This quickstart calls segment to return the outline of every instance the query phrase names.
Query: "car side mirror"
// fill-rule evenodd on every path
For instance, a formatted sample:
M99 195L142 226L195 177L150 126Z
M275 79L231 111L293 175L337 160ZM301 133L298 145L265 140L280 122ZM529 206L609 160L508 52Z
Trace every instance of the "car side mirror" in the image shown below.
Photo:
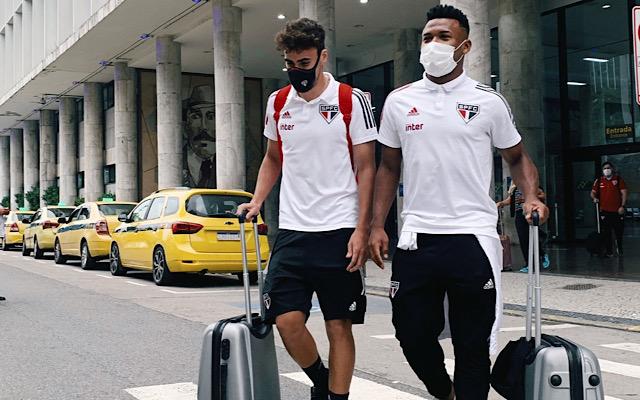
M57 222L60 224L66 224L67 222L67 218L65 217L62 217L58 218Z
M128 216L126 213L120 213L118 217L118 221L123 222L127 222L129 221Z
M20 221L24 224L30 224L31 220L29 218L25 218Z

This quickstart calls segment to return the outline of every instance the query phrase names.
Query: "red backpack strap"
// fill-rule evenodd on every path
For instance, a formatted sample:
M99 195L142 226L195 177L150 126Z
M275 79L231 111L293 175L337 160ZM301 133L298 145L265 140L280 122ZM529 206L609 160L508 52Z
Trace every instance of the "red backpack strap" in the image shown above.
M287 86L281 89L277 92L276 97L274 103L274 113L273 117L275 121L276 127L277 139L279 147L280 159L282 163L283 160L283 150L282 139L279 131L279 127L280 113L286 103L287 99L292 87L291 85L287 85Z
M350 132L350 126L352 115L352 110L353 106L352 101L352 96L353 88L345 83L340 83L339 88L339 109L343 116L343 118L346 128L346 134L349 150L350 157L351 161L352 169L354 168L353 153L353 147Z

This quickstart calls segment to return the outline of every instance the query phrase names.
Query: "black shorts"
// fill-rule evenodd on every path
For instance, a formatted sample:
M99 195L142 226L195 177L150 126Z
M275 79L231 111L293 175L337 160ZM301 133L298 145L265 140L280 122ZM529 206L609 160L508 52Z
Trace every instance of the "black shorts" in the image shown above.
M266 309L266 322L273 324L277 316L294 311L302 311L308 319L311 310L313 292L317 295L325 321L334 320L351 320L353 324L363 324L366 307L366 300L363 275L361 271L349 272L345 269L351 260L346 258L348 243L354 230L349 228L325 232L303 232L287 230L279 230L270 259L265 284L263 299Z

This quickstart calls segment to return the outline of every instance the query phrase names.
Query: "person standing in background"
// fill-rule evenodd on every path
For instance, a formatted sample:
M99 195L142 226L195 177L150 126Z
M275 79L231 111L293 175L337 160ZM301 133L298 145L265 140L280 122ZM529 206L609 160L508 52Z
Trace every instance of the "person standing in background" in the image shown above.
M604 238L605 257L613 257L613 245L611 235L613 230L615 233L617 244L617 248L619 256L623 256L623 241L625 208L628 196L628 192L625 181L620 177L611 162L607 161L602 164L602 176L595 180L591 192L591 197L595 203L599 205L601 225Z
M526 219L523 211L524 197L521 191L512 183L509 189L507 198L496 203L498 208L510 205L514 202L515 216L515 224L523 257L525 261L525 265L520 270L520 272L528 272L529 231L529 224ZM544 248L547 236L546 232L540 229L540 249L539 254L541 254L543 268L546 269L550 267L550 259ZM537 195L539 200L544 202L546 198L546 193L539 187Z

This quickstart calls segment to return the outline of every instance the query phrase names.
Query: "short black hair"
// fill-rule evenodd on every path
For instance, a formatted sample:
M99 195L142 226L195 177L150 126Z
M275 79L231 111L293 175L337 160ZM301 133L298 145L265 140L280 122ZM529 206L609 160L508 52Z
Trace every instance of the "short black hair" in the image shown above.
M426 16L427 20L426 21L427 23L432 20L441 18L448 19L452 19L457 20L460 24L460 26L466 30L468 35L470 31L470 27L468 19L466 15L459 9L449 5L440 4L435 6L428 11Z
M608 165L613 169L615 168L613 164L609 161L604 161L606 162L602 163L602 168L603 168Z
M325 48L325 31L323 27L315 21L307 18L302 18L287 22L285 28L278 32L275 38L278 51L300 51L315 48L320 52Z

